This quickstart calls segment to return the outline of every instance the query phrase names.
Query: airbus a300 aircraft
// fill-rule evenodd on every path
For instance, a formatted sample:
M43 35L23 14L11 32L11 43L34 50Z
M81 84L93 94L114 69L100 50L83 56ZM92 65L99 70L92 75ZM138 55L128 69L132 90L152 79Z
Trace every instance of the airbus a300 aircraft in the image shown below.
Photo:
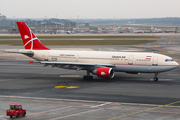
M25 50L20 50L15 53L20 53L28 56L36 60L45 66L51 65L53 67L72 69L79 71L80 70L86 70L88 74L83 77L83 79L85 79L92 80L93 78L90 74L94 74L100 77L113 78L115 74L114 72L118 72L135 73L133 74L140 73L155 73L154 80L154 81L158 81L158 79L157 75L161 72L163 72L171 70L176 68L180 65L176 62L170 57L160 54L153 53L131 52L113 52L91 51L74 51L56 50L52 50L44 46L33 33L30 29L26 24L25 22L17 22L18 27L24 44ZM30 61L30 63L36 62L34 61Z

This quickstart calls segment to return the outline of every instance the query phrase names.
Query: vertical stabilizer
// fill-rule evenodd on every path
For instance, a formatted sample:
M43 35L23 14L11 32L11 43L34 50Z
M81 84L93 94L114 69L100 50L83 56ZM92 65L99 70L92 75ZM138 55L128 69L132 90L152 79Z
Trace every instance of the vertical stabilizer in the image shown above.
M50 49L44 46L34 34L31 30L26 24L25 22L17 22L17 25L19 29L19 31L21 35L21 36L25 49L36 50L50 50Z

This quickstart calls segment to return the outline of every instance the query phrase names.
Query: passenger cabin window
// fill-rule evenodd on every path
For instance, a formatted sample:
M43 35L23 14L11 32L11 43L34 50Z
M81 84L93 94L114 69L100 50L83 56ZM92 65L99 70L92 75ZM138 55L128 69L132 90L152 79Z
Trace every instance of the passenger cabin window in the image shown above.
M174 61L173 59L166 59L165 62L169 62Z

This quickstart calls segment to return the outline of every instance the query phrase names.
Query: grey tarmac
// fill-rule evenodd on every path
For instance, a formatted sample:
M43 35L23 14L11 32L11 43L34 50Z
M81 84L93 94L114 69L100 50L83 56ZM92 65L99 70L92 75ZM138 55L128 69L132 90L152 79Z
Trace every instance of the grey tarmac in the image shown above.
M27 110L27 112L26 117L22 117L17 119L26 120L90 120L124 120L157 120L161 119L166 120L179 120L180 118L179 107L175 106L166 106L138 104L131 104L115 102L106 102L100 101L102 102L90 101L80 101L66 100L52 99L30 98L1 97L3 96L0 97L0 102L4 104L0 104L0 119L3 120L12 120L7 116L5 114L6 109L10 106L8 105L13 103L22 104L23 108Z
M9 108L9 104L16 103L22 104L25 109L27 109L27 117L18 119L37 120L57 120L55 119L70 120L113 120L115 119L120 120L145 120L157 120L161 119L166 120L180 120L180 98L179 94L180 88L180 67L174 70L168 72L160 73L158 82L154 82L152 79L155 74L141 74L137 75L122 73L116 73L115 78L113 79L104 79L94 76L94 81L87 80L83 80L82 77L86 72L82 71L77 72L72 70L61 69L48 67L43 67L43 65L37 64L29 64L28 62L29 58L17 54L13 55L9 53L1 53L0 58L0 104L0 119L9 120L9 117L5 115L5 110ZM81 49L96 50L109 51L107 50L116 51L128 50L137 51L152 52L161 53L170 56L180 64L180 46L178 45L166 44L157 46L156 42L151 44L142 45L124 46L69 46L70 49ZM68 46L49 46L51 47L63 49L67 49ZM2 48L17 48L21 46L2 46ZM162 42L164 38L163 39L157 42Z

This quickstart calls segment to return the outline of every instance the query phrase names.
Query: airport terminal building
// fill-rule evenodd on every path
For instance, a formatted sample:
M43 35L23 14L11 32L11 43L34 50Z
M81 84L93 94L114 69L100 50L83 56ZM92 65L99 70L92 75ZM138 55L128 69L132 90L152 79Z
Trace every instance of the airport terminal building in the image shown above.
M10 20L6 19L6 16L0 14L0 27L9 27L10 25Z

